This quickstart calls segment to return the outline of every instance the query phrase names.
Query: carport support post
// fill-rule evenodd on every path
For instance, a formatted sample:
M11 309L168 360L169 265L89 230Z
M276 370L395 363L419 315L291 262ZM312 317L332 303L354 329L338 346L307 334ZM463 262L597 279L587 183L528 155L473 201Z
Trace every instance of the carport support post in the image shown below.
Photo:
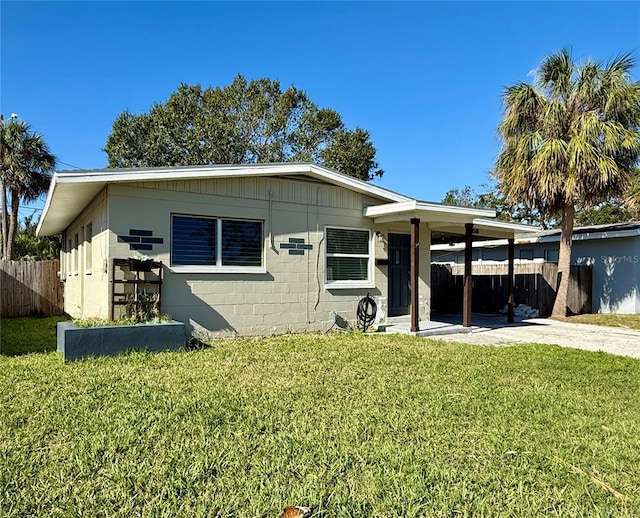
M464 276L463 299L463 327L471 327L472 286L472 254L473 232L473 223L465 223L465 265Z
M418 290L419 268L419 232L420 218L410 218L411 228L411 235L410 280L410 292L411 298L410 302L411 320L410 331L415 332L419 331L419 295Z
M512 323L514 322L514 261L515 253L514 238L508 238L508 278L507 282L508 296L507 322Z

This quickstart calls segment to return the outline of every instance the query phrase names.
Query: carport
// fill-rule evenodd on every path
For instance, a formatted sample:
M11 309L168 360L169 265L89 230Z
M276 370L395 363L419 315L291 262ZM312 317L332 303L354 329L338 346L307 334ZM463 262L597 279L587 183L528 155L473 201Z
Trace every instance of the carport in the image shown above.
M375 224L382 224L404 222L410 226L411 244L410 283L410 314L411 318L410 331L414 333L420 331L419 320L419 291L418 286L420 234L421 225L426 225L430 232L430 242L428 246L432 244L465 241L465 263L462 325L469 328L472 324L471 304L472 294L472 244L474 240L508 239L508 287L509 295L507 320L513 323L514 233L535 232L539 230L529 226L490 219L496 217L495 210L469 207L461 207L413 200L366 207L363 216L371 218Z

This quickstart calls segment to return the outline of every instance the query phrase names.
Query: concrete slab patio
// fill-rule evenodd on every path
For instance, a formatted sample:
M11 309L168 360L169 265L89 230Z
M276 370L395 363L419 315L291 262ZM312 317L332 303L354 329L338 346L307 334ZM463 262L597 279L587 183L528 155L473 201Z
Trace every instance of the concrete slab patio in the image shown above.
M527 319L518 319L512 324L506 323L506 317L502 315L474 315L472 319L473 325L470 332L459 333L455 332L444 334L437 337L441 339L483 345L507 346L528 343L556 344L561 346L592 351L602 351L612 354L640 359L640 330L582 324L567 323L543 318ZM435 319L443 325L448 324L452 331L461 320L461 315L434 315Z

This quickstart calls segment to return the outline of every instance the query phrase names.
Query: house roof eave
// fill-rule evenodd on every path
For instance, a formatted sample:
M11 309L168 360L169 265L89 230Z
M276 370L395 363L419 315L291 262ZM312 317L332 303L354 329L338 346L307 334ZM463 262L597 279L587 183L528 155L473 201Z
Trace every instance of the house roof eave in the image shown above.
M284 163L282 164L251 164L199 166L157 167L146 168L58 171L53 175L42 216L37 228L37 235L51 235L61 233L106 185L117 183L126 183L150 181L165 181L219 178L270 176L307 176L389 202L404 202L411 198L383 188L311 163Z

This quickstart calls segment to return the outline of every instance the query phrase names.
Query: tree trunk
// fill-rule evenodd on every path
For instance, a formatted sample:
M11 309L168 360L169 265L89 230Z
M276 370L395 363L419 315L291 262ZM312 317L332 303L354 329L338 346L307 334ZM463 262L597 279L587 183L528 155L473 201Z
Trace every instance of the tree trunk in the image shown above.
M569 284L571 256L572 242L572 237L574 225L575 208L573 204L565 202L562 211L561 236L560 240L558 264L558 277L556 297L552 311L551 317L565 317L567 314L567 304Z
M7 194L6 187L4 182L2 182L2 208L1 206L2 214L1 228L2 236L2 256L4 259L8 259L7 254L6 256L7 244L8 231L7 222Z
M9 215L9 226L7 234L5 256L7 260L13 260L13 246L19 222L18 220L19 216L19 206L20 198L18 194L15 190L11 189L11 211Z

